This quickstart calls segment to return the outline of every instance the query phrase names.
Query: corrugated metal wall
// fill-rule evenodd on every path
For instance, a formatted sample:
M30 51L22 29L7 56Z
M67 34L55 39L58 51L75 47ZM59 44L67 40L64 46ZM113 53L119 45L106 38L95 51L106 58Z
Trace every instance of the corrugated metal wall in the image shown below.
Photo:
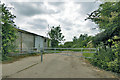
M44 38L44 37L29 33L25 32L20 32L20 30L17 34L18 37L17 38L15 43L17 48L16 48L20 53L27 52L31 50L41 51L42 50L45 48L51 46L47 44L51 44L47 42L49 42L47 38Z
M44 48L44 38L43 38L39 36L35 36L35 49L36 47L38 51L45 49Z
M34 48L34 35L26 33L22 33L22 50L25 51L30 50Z

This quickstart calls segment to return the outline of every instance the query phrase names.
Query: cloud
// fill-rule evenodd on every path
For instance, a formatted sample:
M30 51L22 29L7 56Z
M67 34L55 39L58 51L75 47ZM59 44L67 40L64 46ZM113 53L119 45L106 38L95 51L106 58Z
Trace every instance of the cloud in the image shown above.
M81 9L78 11L82 14L86 14L85 15L98 8L99 4L96 2L77 2L75 3L81 5L82 9Z
M70 20L62 19L57 20L61 22L59 23L63 23L63 26L65 26L69 27L73 25L73 24Z
M46 20L42 19L33 19L32 21L27 23L27 24L32 25L32 27L35 29L39 29L37 28L42 29L46 29L48 25Z
M73 37L73 36L77 36L77 37L81 34L85 34L94 35L100 31L98 30L92 30L93 27L94 29L97 25L96 26L93 22L87 21L85 21L87 14L93 11L98 8L99 4L95 2L73 2L71 1L67 2L10 2L10 3L15 9L11 11L18 17L15 20L16 24L21 28L34 33L44 36L46 36L46 34L48 31L48 23L50 27L52 26L56 26L61 25L62 32L65 37L67 41L71 41Z
M60 6L64 4L64 2L49 2L50 5L56 6Z
M39 3L35 2L37 3L33 2L21 2L17 3L19 2L10 3L13 5L14 7L15 5L15 8L16 12L20 14L21 15L26 16L30 16L28 17L40 14L54 14L58 12L53 11L55 10L49 9L45 6L43 2L37 2Z

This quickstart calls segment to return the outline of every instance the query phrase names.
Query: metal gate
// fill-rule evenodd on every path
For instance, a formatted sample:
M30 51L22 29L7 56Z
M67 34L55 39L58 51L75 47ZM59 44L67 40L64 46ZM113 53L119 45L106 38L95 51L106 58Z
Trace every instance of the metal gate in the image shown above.
M56 54L69 56L80 57L89 58L93 58L93 55L99 51L99 49L93 48L45 48L44 50L44 54L45 53L51 54L49 53L54 54Z

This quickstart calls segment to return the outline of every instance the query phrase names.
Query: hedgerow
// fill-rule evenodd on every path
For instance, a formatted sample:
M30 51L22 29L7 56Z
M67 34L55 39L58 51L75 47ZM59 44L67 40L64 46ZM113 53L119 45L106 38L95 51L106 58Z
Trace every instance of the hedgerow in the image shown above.
M102 48L101 47L98 53L94 55L94 59L91 60L91 63L96 66L98 66L98 67L106 70L109 71L120 73L120 42L113 42L113 44L111 48L109 46L106 50Z

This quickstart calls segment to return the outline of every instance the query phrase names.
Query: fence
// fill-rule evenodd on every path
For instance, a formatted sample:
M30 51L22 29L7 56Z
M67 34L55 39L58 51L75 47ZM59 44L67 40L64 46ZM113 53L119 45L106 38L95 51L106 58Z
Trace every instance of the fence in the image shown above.
M43 53L42 55L43 51L44 53L48 53L51 54L49 53L62 55L70 56L79 57L90 58L94 58L90 55L93 54L94 54L98 52L99 50L100 49L92 48L46 48L38 50L34 48L25 48L21 50L22 49L18 48L17 49L18 52L9 54L13 56L14 56L22 54L26 54L37 53L41 53L41 62L43 61Z
M15 48L17 49L13 52L10 52L9 55L14 56L24 54L29 54L36 53L40 53L44 50L43 49L37 50L37 48L21 48L23 49L19 48Z
M46 53L52 53L57 54L70 56L81 57L88 58L92 58L93 55L99 51L99 49L93 48L45 48L44 51ZM72 53L72 54L71 55L71 53Z

